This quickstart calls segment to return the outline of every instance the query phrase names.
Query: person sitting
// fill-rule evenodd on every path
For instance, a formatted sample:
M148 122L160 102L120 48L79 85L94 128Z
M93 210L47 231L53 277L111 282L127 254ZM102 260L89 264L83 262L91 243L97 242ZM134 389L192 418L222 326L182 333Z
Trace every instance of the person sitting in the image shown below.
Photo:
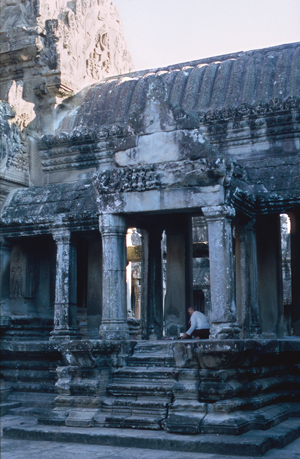
M190 327L187 331L182 337L181 339L190 339L193 337L196 339L208 339L209 337L209 325L208 320L204 314L198 311L196 311L194 307L189 307L188 310L189 315L190 314L191 318L189 324L190 322Z

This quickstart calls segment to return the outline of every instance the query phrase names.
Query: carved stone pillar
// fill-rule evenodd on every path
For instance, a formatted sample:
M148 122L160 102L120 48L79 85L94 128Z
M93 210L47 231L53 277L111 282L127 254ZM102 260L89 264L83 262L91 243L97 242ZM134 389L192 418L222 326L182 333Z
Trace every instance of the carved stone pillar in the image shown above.
M162 274L162 259L161 246L162 230L159 228L151 228L149 231L149 251L148 255L149 259L148 280L148 305L147 310L148 334L149 340L156 340L162 338L163 322L163 297Z
M76 247L71 241L71 233L67 230L61 230L53 233L53 238L56 243L57 252L56 253L56 267L55 290L54 321L54 329L51 333L50 339L61 340L69 340L77 337L77 252Z
M257 260L257 237L256 224L250 222L247 228L247 250L248 256L250 293L251 301L250 308L251 306L250 323L250 338L257 338L261 336L261 331L259 313L258 290Z
M103 291L102 320L99 333L101 339L128 339L127 310L126 281L126 236L127 226L126 221L123 216L108 214L100 215L100 230L102 237L103 261Z
M167 288L164 312L167 335L177 336L179 332L185 332L187 325L187 308L193 305L192 298L193 275L192 254L192 231L191 218L188 213L187 215L180 215L179 219L175 221L173 227L166 230L167 236L167 262L166 266Z
M148 291L149 269L149 232L143 228L141 231L141 276L141 311L140 315L141 323L141 329L142 339L147 339L148 337Z
M185 267L185 236L182 231L174 229L167 229L167 262L166 267L167 287L164 313L165 317L166 331L167 335L169 335L177 337L178 333L186 331L186 290Z
M292 282L292 323L293 335L300 336L300 211L296 210L290 214L291 222L291 260Z
M12 248L12 244L7 241L6 239L1 237L0 242L0 281L1 303L2 306L9 298L10 290L10 264Z
M211 292L211 322L210 337L217 339L227 339L239 337L240 329L236 322L234 275L232 241L232 218L235 214L235 210L227 206L202 207L202 211L206 219L208 225L209 247L210 276Z
M260 323L262 331L263 338L275 338L283 335L283 321L284 317L283 304L282 264L281 243L280 220L280 215L263 215L257 217L257 251L258 285L258 292L260 319Z
M236 226L236 248L235 252L236 266L236 303L238 324L242 327L241 338L258 337L260 333L259 318L258 293L257 286L257 256L255 223L252 219L250 222L240 224Z

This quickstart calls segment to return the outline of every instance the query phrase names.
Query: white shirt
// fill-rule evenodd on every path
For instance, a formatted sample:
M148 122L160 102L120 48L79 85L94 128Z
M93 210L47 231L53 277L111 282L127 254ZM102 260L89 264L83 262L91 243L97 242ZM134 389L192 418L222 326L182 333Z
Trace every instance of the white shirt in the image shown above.
M191 320L190 318L191 325L189 329L186 333L189 335L191 335L195 329L199 330L200 329L209 329L209 325L208 320L204 314L198 311L194 311L192 315L191 316Z

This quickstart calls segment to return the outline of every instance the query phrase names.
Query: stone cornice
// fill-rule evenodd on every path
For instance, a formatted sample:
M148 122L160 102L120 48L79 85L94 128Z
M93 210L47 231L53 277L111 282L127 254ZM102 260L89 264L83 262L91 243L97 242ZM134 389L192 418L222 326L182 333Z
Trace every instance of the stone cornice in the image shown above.
M200 123L210 123L230 121L238 121L250 119L253 120L274 115L283 114L286 112L295 112L299 122L300 117L300 97L293 96L285 99L272 99L268 102L258 102L254 104L241 104L236 107L226 107L220 110L212 110L198 113ZM276 122L282 122L282 119L277 118Z
M250 218L254 217L256 215L275 213L284 213L295 207L300 205L300 191L292 193L280 194L271 192L260 195L256 195L253 193L236 188L233 192L230 198L230 203L234 208Z
M300 98L292 97L285 100L278 99L272 100L268 103L242 104L237 107L227 107L221 110L193 113L193 125L186 120L191 120L191 113L181 111L181 117L184 122L177 122L172 126L167 127L165 132L175 131L187 134L199 130L210 144L214 148L244 147L250 149L259 149L261 144L272 139L279 141L300 138ZM73 169L85 169L99 166L103 163L112 163L114 153L136 148L139 143L139 137L146 135L142 128L133 128L127 120L125 124L120 123L103 126L99 129L92 127L77 128L70 132L62 132L44 135L39 141L40 155L44 172L48 173Z
M212 110L204 112L193 113L198 119L197 126L203 125L209 127L208 132L212 134L216 133L222 129L215 126L223 125L228 127L228 123L232 123L229 127L232 133L242 131L246 128L258 129L264 126L269 128L269 134L278 134L278 126L282 126L285 135L288 125L291 132L300 131L300 97L290 97L285 100L280 99L270 100L269 103L242 104L237 107L227 107L220 110ZM96 144L103 142L102 149L116 146L105 143L114 139L118 139L131 137L135 137L132 128L127 123L104 126L99 130L83 128L84 129L75 129L70 132L61 132L57 134L49 134L42 136L39 142L39 149L42 151L51 150L60 147L68 147L72 146ZM181 118L187 119L191 113L182 111ZM174 126L172 130L187 129L189 127L178 126ZM135 131L135 135L140 135L144 133ZM249 135L244 135L245 138L249 138Z
M38 222L38 219L31 219L27 218L25 221L18 219L1 220L1 227L0 234L4 237L13 238L23 236L35 236L48 234L52 234L63 229L67 231L98 231L99 227L98 216L89 216L84 217L72 216L73 219L66 215L59 223L55 218L41 218Z

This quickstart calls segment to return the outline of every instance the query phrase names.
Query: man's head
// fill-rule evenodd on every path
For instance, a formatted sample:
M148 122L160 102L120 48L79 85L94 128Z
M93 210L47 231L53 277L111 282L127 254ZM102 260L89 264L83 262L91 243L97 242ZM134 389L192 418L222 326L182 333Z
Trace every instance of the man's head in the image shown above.
M192 316L192 315L195 311L195 308L193 307L189 307L188 310L189 315Z

